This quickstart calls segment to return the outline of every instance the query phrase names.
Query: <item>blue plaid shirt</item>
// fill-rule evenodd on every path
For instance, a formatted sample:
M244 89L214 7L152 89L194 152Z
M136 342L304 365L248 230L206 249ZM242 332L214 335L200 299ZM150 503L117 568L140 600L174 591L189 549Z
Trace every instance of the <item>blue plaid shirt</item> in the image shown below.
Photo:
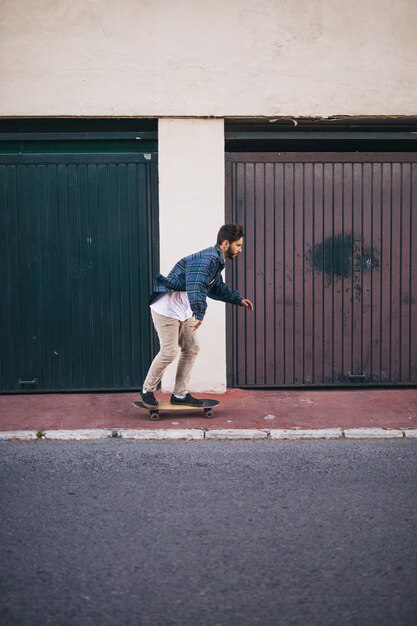
M216 245L185 257L178 261L167 277L159 273L156 277L150 302L154 302L159 294L175 291L186 291L194 317L199 320L203 320L207 307L206 297L237 305L241 304L243 297L236 291L228 287L223 281L221 273L225 266L225 261L221 249Z

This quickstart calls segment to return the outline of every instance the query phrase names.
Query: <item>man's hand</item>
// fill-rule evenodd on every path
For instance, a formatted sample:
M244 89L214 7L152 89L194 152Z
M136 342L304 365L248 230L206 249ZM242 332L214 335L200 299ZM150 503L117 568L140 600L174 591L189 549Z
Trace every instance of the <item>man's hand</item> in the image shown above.
M254 309L253 303L249 300L248 299L244 299L241 301L241 305L246 307L248 311L253 311Z
M201 325L202 324L202 320L195 319L192 329L193 332L197 330Z

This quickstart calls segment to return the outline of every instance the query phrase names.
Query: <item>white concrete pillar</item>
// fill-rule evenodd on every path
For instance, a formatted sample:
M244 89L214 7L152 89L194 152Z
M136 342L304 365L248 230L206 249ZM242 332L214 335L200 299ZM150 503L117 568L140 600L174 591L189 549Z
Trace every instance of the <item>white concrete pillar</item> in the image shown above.
M159 152L159 200L160 222L160 272L166 275L180 258L215 244L217 233L225 218L224 194L224 123L222 119L160 119L158 132ZM225 306L231 306L208 298L208 308L202 325L198 331L201 350L193 370L190 382L190 390L198 392L223 392L226 388ZM176 362L167 369L162 382L162 391L173 391Z

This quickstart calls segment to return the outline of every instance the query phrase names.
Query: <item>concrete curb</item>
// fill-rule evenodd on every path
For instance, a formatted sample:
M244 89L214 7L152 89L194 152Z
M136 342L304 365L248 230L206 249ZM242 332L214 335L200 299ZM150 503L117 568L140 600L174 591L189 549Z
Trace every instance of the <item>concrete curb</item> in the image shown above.
M397 429L366 428L358 429L350 428L344 430L345 438L376 438L400 438L405 436L405 432Z
M158 440L162 439L177 440L200 440L204 439L204 431L201 429L121 429L117 431L119 437L124 439L147 440Z
M219 440L230 439L268 439L268 431L263 429L214 429L205 431L205 439L215 439Z
M311 429L313 430L305 429L270 429L270 439L336 439L343 438L343 430L339 427L334 429Z
M0 432L0 442L25 441L43 440L48 441L60 440L65 441L97 440L104 439L149 440L264 440L341 439L381 439L404 438L417 438L417 429L365 428L304 429L295 428L293 429L155 429L113 429L50 430L43 432L29 430L11 431Z

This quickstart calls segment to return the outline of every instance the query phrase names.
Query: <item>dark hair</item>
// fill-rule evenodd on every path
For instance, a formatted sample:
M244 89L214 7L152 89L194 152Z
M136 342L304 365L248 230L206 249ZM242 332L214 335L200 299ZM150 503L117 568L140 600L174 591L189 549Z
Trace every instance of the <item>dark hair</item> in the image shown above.
M238 240L244 236L243 226L240 224L234 223L236 224L226 224L221 227L218 233L217 238L217 245L221 245L226 239L229 243L233 243L233 242Z

